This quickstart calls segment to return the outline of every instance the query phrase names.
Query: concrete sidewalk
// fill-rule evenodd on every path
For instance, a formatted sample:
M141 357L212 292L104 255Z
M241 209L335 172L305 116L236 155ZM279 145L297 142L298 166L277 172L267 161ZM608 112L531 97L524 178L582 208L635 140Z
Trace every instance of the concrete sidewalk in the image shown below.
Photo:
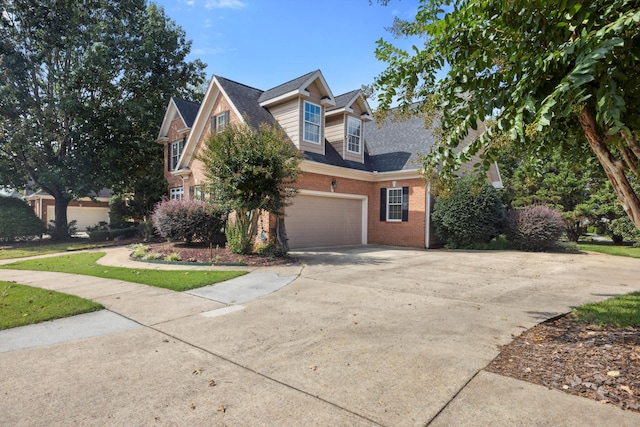
M62 425L342 425L365 426L378 425L631 426L640 425L640 414L482 371L499 349L521 331L584 302L604 299L610 296L640 290L640 260L592 254L587 255L498 252L427 251L369 246L300 253L300 278L277 291L238 305L227 305L190 294L124 288L132 284L93 286L89 277L84 285L61 275L39 283L60 282L61 287L101 298L115 311L146 327L47 346L0 353L0 423L12 426ZM117 287L123 292L108 293Z

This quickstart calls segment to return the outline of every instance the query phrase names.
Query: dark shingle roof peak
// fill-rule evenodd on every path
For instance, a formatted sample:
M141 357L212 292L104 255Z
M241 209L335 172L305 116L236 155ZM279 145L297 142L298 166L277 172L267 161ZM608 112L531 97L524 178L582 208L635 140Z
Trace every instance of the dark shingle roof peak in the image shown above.
M186 127L192 127L196 117L201 105L200 103L186 100L181 98L175 97L171 97L176 106L180 114L185 122Z
M220 85L229 98L230 102L236 107L240 114L247 117L250 125L256 128L262 123L272 123L276 121L266 108L260 106L258 100L264 91L219 76L215 76Z
M261 103L285 94L291 92L300 88L302 84L306 82L313 74L319 72L319 69L310 72L304 75L289 81L263 92L258 101Z
M328 108L327 107L327 111L337 110L338 109L345 108L350 101L356 96L356 94L360 92L360 88L352 91L339 95L335 97L335 101L336 105Z

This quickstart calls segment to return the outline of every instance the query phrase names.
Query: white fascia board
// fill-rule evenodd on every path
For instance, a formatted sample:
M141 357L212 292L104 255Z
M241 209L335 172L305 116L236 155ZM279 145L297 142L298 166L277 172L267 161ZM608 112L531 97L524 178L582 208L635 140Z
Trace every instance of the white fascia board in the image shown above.
M171 122L174 119L169 119L169 117L174 117L175 113L179 114L179 111L172 98L171 98L167 106L160 130L156 141L164 137L167 137L168 132ZM184 123L184 118L183 121Z
M316 80L319 80L322 87L325 92L324 94L329 97L331 104L329 105L335 105L335 98L330 89L320 70L317 70L300 88L305 89L312 83Z
M315 173L325 175L331 175L337 177L354 179L363 181L374 182L393 180L423 178L418 169L384 172L371 172L352 169L305 160L303 160L299 166L303 172Z
M258 104L262 107L266 107L286 100L293 97L302 96L308 97L310 95L308 91L301 89L297 89L292 91L271 99L269 99Z

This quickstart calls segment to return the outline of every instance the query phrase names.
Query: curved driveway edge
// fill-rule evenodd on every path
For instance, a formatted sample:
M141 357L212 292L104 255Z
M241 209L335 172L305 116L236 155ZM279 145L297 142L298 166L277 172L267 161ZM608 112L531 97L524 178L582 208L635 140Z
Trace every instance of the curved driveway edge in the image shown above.
M601 300L619 294L640 290L640 260L595 254L539 254L512 252L434 251L369 246L298 252L303 265L300 277L285 288L239 306L230 306L191 295L137 289L100 297L148 327L50 346L0 353L0 412L6 425L222 425L386 425L537 425L595 426L604 424L620 426L640 425L640 414L483 372L483 368L498 354L501 346L525 329L584 302ZM201 312L231 307L221 316L201 316ZM194 300L203 303L195 311Z

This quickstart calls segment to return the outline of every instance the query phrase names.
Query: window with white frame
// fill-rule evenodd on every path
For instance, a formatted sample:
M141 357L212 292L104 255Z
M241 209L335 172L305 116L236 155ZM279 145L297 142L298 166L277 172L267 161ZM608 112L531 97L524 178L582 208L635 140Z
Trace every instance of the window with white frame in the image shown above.
M184 189L185 188L181 187L170 188L170 200L179 200L183 199L184 195Z
M361 120L357 119L353 117L348 117L347 130L347 151L358 154L362 153L361 152L361 136L362 124Z
M171 143L170 148L170 165L169 170L175 170L181 155L184 149L185 143L185 138L181 139L181 140Z
M402 205L403 193L402 188L388 188L387 191L387 221L402 221Z
M229 110L227 110L222 113L215 115L211 118L211 126L212 132L217 133L222 131L228 126L229 122Z
M304 101L304 126L303 139L308 142L320 144L321 128L321 106Z

